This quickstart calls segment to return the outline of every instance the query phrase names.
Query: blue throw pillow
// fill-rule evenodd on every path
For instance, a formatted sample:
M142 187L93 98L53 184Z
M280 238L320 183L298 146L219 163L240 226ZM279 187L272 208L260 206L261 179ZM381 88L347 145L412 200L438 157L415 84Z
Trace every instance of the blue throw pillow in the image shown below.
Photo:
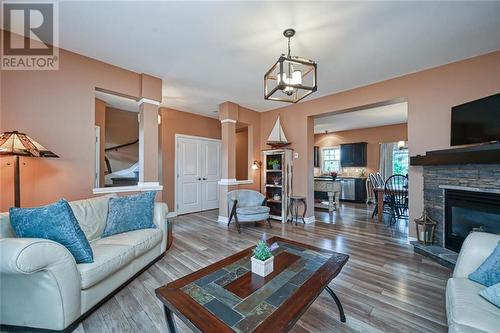
M495 249L477 269L468 276L469 279L476 282L489 287L498 283L500 283L500 240Z
M107 237L112 235L140 229L155 228L156 227L153 221L154 209L154 201L156 192L146 192L144 193L109 199L108 208L108 213L105 230L104 231L102 237Z
M487 300L491 303L500 308L500 283L498 283L494 285L484 289L479 292L479 295L486 299Z
M79 225L73 213L71 208L66 200L62 199L53 204L45 206L33 208L9 208L9 215L11 224L17 237L28 238L42 238L54 241L59 243L66 247L74 257L77 263L93 263L93 253L89 243Z

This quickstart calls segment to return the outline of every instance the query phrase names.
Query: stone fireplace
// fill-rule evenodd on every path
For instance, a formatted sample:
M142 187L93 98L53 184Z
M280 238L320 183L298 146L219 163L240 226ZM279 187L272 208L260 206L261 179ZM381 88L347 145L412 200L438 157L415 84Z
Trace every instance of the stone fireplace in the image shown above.
M435 234L434 245L425 247L414 243L416 252L428 255L446 266L452 267L456 261L457 253L460 249L463 240L471 230L483 230L487 232L500 233L500 164L459 164L455 165L423 165L424 187L424 207L430 218L437 222Z

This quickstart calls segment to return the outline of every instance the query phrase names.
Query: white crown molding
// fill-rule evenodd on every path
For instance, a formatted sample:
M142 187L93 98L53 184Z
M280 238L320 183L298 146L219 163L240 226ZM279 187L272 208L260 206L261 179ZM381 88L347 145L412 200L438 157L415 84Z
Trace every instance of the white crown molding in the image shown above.
M221 123L235 123L236 125L237 121L236 120L227 118L222 120L221 119Z
M137 100L138 105L140 105L144 103L151 104L156 106L160 106L160 102L158 101L146 98L141 98L138 102Z

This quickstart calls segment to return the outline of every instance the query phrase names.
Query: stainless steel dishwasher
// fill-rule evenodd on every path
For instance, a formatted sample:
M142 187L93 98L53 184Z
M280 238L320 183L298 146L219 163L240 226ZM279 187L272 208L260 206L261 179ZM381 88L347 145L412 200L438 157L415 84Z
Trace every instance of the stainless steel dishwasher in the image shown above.
M349 179L342 179L340 180L341 184L341 191L340 200L349 200L354 201L355 199L355 179L351 179L347 178Z

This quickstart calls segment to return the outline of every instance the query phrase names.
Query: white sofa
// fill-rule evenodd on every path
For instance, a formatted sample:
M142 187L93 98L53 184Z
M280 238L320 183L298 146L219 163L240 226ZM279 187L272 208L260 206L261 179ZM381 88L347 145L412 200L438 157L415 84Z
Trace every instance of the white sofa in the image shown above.
M484 299L479 295L479 291L487 287L467 279L468 275L477 269L492 252L500 239L500 235L480 232L474 232L469 235L464 242L459 255L452 277L448 281L446 289L446 305L448 324L450 333L471 333L500 332L500 309L495 306Z
M93 250L94 262L90 264L76 264L74 258L66 248L58 243L44 239L32 238L15 238L9 219L8 213L0 213L0 325L22 326L54 330L70 330L95 306L146 267L160 258L165 252L167 240L167 204L156 202L154 210L154 222L158 228L132 231L104 238L100 238L105 226L110 195L84 200L70 202L73 211Z

